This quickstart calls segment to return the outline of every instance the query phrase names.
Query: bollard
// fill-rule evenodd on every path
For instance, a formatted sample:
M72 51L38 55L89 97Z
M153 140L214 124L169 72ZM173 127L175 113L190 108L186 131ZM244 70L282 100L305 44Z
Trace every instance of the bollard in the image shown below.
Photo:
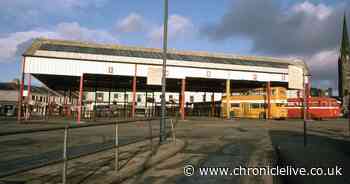
M119 169L119 148L118 133L118 121L116 121L115 128L115 171L118 171Z
M151 155L153 155L153 142L152 127L152 123L150 119L149 119L148 123L149 121L149 131L150 141L150 145Z
M176 144L176 138L175 133L173 120L171 118L170 124L171 122L171 129L173 130L171 130L173 138L174 143Z
M63 162L62 179L62 184L66 184L67 168L68 161L67 154L68 138L68 127L66 126L64 130L64 137L63 154Z
M176 125L178 123L179 115L178 111L177 113L176 111L175 121ZM184 111L183 113L185 113Z

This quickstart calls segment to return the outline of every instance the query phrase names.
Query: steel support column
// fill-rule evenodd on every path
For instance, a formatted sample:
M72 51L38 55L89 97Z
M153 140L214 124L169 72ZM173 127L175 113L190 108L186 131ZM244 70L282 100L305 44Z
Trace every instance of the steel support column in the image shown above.
M31 93L31 74L29 73L28 72L27 81L28 79L27 84L28 82L27 87L27 91L26 106L26 113L25 118L26 120L30 119L30 109Z
M303 114L304 112L303 117L303 126L304 132L303 130L304 138L304 147L308 146L307 145L307 106L306 108L307 100L307 88L306 77L304 74L303 83L303 89L304 87L303 92L304 92L303 97Z
M21 87L19 87L18 102L18 108L17 117L17 121L21 121L22 105L23 99L24 83L24 78L25 80L24 76L25 72L24 74L25 68L25 59L23 56L22 63L22 68L21 79L20 84L17 84Z
M156 99L155 101L154 90L152 93L153 104L152 105L152 116L155 116L156 112L155 108L156 110Z
M111 101L111 88L110 86L108 93L108 108L109 112L108 117L110 118L112 116Z
M226 118L229 119L230 119L230 98L231 94L230 81L228 78L226 81L226 116L227 114Z
M67 105L67 93L66 95L67 91L68 90L64 90L64 96L63 105Z
M211 96L211 117L214 117L215 115L215 93L213 92Z
M95 94L94 98L93 113L93 120L96 121L97 111L97 80L95 77L95 81L94 96Z
M181 82L181 100L180 107L181 119L184 120L185 120L185 110L184 106L185 100L185 93L186 83L186 79L182 79Z
M302 106L303 102L304 104L302 97L301 99L301 95L303 91L299 89L297 92L298 103L298 107L299 105ZM304 113L301 109L299 114L301 118L302 116L303 118L303 113ZM300 103L302 104L299 104Z
M71 106L73 106L74 102L73 104L72 95L72 91L73 90L69 89L69 95L67 104L69 104L69 106L67 108L67 116L70 117L72 113L71 110Z
M27 91L28 89L27 98L28 104L31 99L30 96L31 98L31 74L28 74L28 87Z
M136 80L137 70L137 64L135 64L134 74L133 78L132 87L133 91L132 96L132 108L131 117L134 118L135 118L136 102L136 84L137 80L136 82L137 78Z
M308 77L308 83L306 85L306 96L307 94L306 99L306 115L307 119L310 119L311 118L310 111L310 103L311 91L310 93L311 88L310 77Z
M124 89L124 99L123 97L124 101L123 99L124 107L124 118L127 119L128 118L127 107L127 99L126 94L127 96L126 91L126 89Z
M69 91L69 96L68 103L73 104L72 94L72 90L70 88Z
M148 107L147 101L148 95L147 97L148 94L146 90L145 95L145 113L146 117L149 117L149 112L147 107Z
M269 80L267 83L267 89L266 93L267 99L267 112L266 119L270 119L271 117L271 84Z
M64 92L63 107L63 117L66 117L67 115L67 110L68 112L67 107L67 95L66 94L67 90L65 88Z
M83 87L84 78L84 74L82 74L80 78L79 94L78 107L77 123L79 124L81 120L82 103Z
M48 119L50 115L51 111L50 107L51 99L50 91L48 89L47 100L47 109L46 116L47 118L45 119Z

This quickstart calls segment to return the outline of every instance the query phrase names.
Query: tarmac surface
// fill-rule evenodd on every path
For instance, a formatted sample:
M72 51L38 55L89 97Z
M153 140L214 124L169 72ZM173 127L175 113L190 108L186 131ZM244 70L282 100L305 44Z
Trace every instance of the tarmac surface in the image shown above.
M0 137L0 178L14 172L21 170L26 170L45 165L49 163L54 163L62 161L63 149L63 139L64 134L63 130L59 130L55 131L31 133L25 134L5 136ZM113 148L115 144L115 125L105 125L107 126L87 127L79 129L70 129L68 135L68 145L67 154L68 158L72 158ZM118 129L119 135L119 145L122 146L135 142L144 140L150 137L148 124L149 122L138 121L130 124L120 124ZM66 123L61 122L57 123L24 124L19 124L14 121L12 122L0 122L1 129L0 134L6 132L18 130L35 130L42 128L64 127ZM158 128L159 122L157 121L152 121L152 127L155 133L159 132Z
M350 183L350 143L347 119L308 122L307 127L308 131L307 146L304 148L303 129L303 122L299 120L276 121L276 120L265 121L251 120L202 120L192 121L191 120L180 122L177 128L177 137L187 141L187 146L182 152L143 173L132 178L125 182L129 184L138 183L183 183L187 184L202 183L279 183L319 183ZM259 167L274 166L277 164L285 165L288 164L295 167L304 167L309 168L313 167L332 168L337 166L343 169L342 176L256 176L252 175L246 176L203 176L199 174L198 167L224 167L233 168L241 166L252 167ZM189 164L193 165L195 169L194 175L190 176L184 176L184 167ZM280 150L278 154L276 152L276 147Z
M181 121L176 125L176 138L186 141L187 145L183 151L153 167L122 182L128 184L139 183L250 183L349 183L350 168L350 145L348 120L344 119L335 120L315 121L307 122L308 132L307 147L304 147L303 130L303 123L299 120L271 120L267 121L255 120L229 120L198 118ZM0 149L5 151L0 152L0 171L6 171L7 163L12 160L13 165L23 166L26 162L20 159L37 157L44 160L41 154L55 155L50 153L57 151L57 158L61 154L62 140L62 131L55 134L48 134L42 133L25 137L13 137L5 139L0 138ZM240 166L263 167L269 164L273 165L277 163L292 164L298 167L333 167L338 166L343 168L343 176L293 176L289 177L255 176L201 176L198 172L198 167L227 167L232 168ZM70 143L72 150L93 150L97 147L111 146L114 136L114 129L110 127L99 127L97 128L85 128L72 133ZM150 134L146 122L140 122L120 128L121 140L125 141L143 138ZM99 174L103 176L104 169L108 170L106 163L100 164L105 160L112 160L110 152L101 159L87 159L84 166L79 165L80 172L72 171L70 175L79 176L85 174L100 167ZM58 183L61 172L59 166L56 170L52 169L41 171L46 177L45 182L27 182L31 183ZM31 126L35 128L42 125L20 125L0 122L1 132L8 126L13 130L16 126L29 128ZM193 176L184 176L184 166L189 164L193 165L196 171ZM157 126L160 122L156 121L152 123L154 132L159 131ZM84 183L77 179L73 183ZM23 180L29 175L23 175ZM42 177L38 173L37 178ZM275 152L278 147L279 153ZM128 155L132 157L133 153Z

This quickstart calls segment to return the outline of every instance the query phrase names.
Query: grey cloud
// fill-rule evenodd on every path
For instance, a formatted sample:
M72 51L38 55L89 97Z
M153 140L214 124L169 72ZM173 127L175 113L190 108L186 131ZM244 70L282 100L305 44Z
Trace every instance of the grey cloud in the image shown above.
M340 4L330 7L321 4L317 5L312 4L307 1L303 3L310 6L302 6L302 10L295 8L297 7L285 9L277 1L271 0L236 0L217 24L210 24L202 27L201 34L206 36L213 41L217 41L227 39L232 37L241 36L245 37L253 41L253 50L259 52L263 53L280 55L289 54L308 54L317 52L321 50L336 48L339 43L341 28L341 21L345 6L350 8L349 4Z
M314 4L308 1L296 3L290 7L284 8L280 1L270 0L235 0L223 16L218 23L210 23L202 27L200 30L201 35L208 38L211 42L219 42L222 40L238 37L243 37L253 42L252 51L258 54L277 56L283 57L286 56L295 56L304 59L310 67L313 77L313 84L318 87L337 87L337 65L339 46L340 45L342 21L344 10L350 10L350 3L340 3L331 5L319 4ZM348 21L349 19L350 12L348 12Z

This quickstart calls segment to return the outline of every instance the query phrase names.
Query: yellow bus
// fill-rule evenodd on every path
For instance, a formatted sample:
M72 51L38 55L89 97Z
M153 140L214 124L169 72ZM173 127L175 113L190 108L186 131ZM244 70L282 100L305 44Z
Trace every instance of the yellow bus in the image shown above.
M268 102L266 94L266 88L256 88L254 89L243 92L237 92L233 93L230 97L229 104L230 102L229 108L231 118L248 118L265 119L268 115L267 116L268 108ZM286 107L287 105L287 101L286 88L282 87L271 87L270 108L271 109L270 114L270 119L283 119L287 118L288 112ZM221 108L222 116L227 119L226 102L226 96L222 96Z

